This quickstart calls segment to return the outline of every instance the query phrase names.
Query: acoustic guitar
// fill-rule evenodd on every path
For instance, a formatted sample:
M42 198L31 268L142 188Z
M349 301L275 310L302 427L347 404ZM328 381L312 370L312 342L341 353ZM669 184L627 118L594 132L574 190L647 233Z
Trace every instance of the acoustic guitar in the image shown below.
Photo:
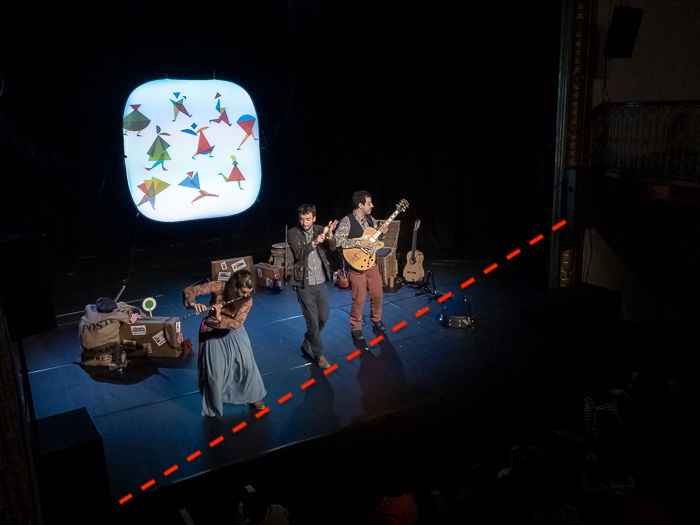
M416 219L413 230L412 249L407 255L407 260L403 270L403 277L406 282L413 282L422 281L425 275L422 263L424 259L424 256L422 252L416 249L417 232L420 225L420 219Z
M376 257L377 251L383 247L384 243L378 240L382 233L380 230L370 227L364 230L361 238L355 238L350 240L369 239L372 243L371 248L365 249L360 247L356 248L343 249L343 256L347 263L354 269L360 271L364 271L373 267L376 263ZM404 211L408 208L409 204L407 200L401 199L396 206L396 209L384 223L388 227L398 214Z

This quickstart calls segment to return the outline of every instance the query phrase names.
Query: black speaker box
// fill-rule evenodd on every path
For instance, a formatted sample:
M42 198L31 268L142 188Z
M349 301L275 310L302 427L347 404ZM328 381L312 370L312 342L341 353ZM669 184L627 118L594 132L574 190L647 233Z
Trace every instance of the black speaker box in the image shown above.
M609 58L631 58L642 17L643 9L623 6L618 6L614 8L611 22L608 31L605 49L605 56Z
M468 301L465 292L461 299L453 297L444 302L442 308L439 318L441 325L448 328L474 328L474 321L471 315L471 305Z
M102 523L100 516L105 514L109 501L109 485L102 439L85 407L53 416L37 420L37 438L39 454L37 465L38 481L42 514L46 525L62 523Z

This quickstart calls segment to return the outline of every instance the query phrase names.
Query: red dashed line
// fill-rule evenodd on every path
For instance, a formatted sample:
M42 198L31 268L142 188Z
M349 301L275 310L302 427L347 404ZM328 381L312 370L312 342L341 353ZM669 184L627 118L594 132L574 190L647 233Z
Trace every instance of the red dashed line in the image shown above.
M232 432L236 433L241 430L247 426L247 422L244 421L232 428Z
M484 269L482 273L487 274L498 268L498 264L496 263L495 263L490 266Z
M460 285L461 288L465 288L469 286L475 282L475 278L471 277L473 278L471 278L464 282Z
M374 339L369 343L371 347L378 343L385 339L383 335L380 335Z
M392 331L396 332L407 325L407 321L403 321L399 323L392 328Z
M475 278L472 277L460 284L460 288L465 288L475 283ZM176 464L163 472L164 476L168 476L179 469L179 466ZM232 432L236 433L247 426L247 422L244 421L232 428ZM552 231L556 231L568 223L566 220L562 220L551 227ZM133 494L129 493L120 499L118 503L123 504L133 499ZM186 458L188 463L201 455L201 451L197 450ZM145 491L156 483L155 478L141 486L141 490ZM541 234L528 241L531 246L542 240L545 237ZM402 321L393 327L392 331L396 332L407 325L407 321ZM357 349L345 358L349 361L361 354L361 350ZM255 417L259 419L270 411L269 407L255 413ZM505 257L509 260L522 253L520 249L516 249ZM278 403L282 404L292 398L292 394L289 393L278 399ZM210 442L209 446L214 447L224 440L224 436L221 436ZM483 270L483 274L488 274L499 266L495 263ZM437 302L443 302L454 295L450 291L439 298ZM416 318L428 312L430 308L426 306L414 314ZM323 372L327 375L338 369L338 365L334 364ZM315 383L313 378L302 384L300 388L304 389ZM370 345L374 345L384 339L383 335L371 340Z
M530 246L531 245L533 245L540 241L544 238L542 234L541 234L529 241Z
M315 378L311 378L300 386L301 389L303 390L314 384L316 382Z
M452 292L449 292L438 298L438 302L441 303L453 296Z
M287 394L279 399L278 398L278 403L281 404L285 402L291 398L293 394L289 393Z
M254 416L258 419L262 417L270 411L270 409L271 408L267 407L262 410L257 412Z
M162 473L166 476L167 476L179 469L178 465L173 465L173 466Z
M142 491L144 491L148 489L148 488L152 486L157 482L153 479L152 479L140 487Z
M426 306L426 307L423 308L415 313L415 317L419 317L428 312L430 308Z

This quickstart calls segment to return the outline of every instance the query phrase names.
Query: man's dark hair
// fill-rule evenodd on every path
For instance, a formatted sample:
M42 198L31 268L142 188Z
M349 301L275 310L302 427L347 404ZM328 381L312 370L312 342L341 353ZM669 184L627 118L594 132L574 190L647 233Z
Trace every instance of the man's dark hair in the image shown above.
M316 209L315 205L311 204L303 204L299 206L297 211L299 216L304 215L302 214L311 213L312 217L316 217Z
M366 198L371 198L372 196L369 191L361 190L362 191L357 191L353 194L352 198L353 208L354 209L358 208L360 204L365 204Z

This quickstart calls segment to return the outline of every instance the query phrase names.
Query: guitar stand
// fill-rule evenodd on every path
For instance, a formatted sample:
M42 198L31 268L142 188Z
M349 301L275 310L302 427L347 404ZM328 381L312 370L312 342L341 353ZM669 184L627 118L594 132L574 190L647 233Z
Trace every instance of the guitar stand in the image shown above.
M423 294L428 295L432 298L443 295L442 293L437 290L436 291L434 278L432 270L428 270L426 275L422 282L415 283L419 288L415 295L419 295Z

